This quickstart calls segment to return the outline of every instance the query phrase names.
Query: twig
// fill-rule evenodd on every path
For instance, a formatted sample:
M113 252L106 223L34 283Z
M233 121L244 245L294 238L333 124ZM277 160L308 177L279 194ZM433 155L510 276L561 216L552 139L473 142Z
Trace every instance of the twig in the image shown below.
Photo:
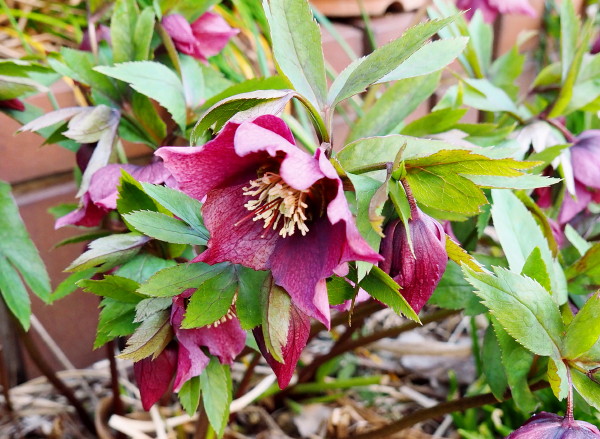
M94 434L96 433L94 422L81 403L75 396L72 391L54 372L44 359L34 342L29 333L25 332L18 323L16 326L21 342L26 349L31 359L42 373L52 384L70 403L73 406L87 430Z
M2 387L2 391L5 401L6 408L9 413L13 413L13 407L11 401L9 388L10 388L9 382L8 371L5 366L3 346L0 343L0 384Z
M260 353L254 353L252 359L250 363L247 367L243 377L236 391L235 398L239 398L246 393L246 391L254 374L254 370L260 361L261 357Z
M402 430L410 427L420 422L430 419L440 417L453 412L465 410L499 402L492 393L485 394L461 398L457 400L449 401L441 403L433 407L419 410L408 415L398 421L387 425L381 428L362 434L355 435L352 439L378 439L390 436ZM549 387L549 383L545 382L538 382L529 387L531 391L537 391ZM505 401L512 398L512 394L508 393L503 399Z

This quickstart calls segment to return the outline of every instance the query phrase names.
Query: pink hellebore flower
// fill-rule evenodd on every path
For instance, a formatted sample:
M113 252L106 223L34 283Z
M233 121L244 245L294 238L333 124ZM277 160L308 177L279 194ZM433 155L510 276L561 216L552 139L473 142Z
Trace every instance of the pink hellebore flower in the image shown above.
M220 15L210 12L206 12L199 18L190 25L182 15L176 14L167 15L163 18L162 24L167 33L171 36L176 47L181 52L191 56L205 63L208 57L218 54L225 46L231 38L239 32L239 30L231 28L227 23Z
M130 174L138 181L159 184L169 182L169 186L174 186L175 182L161 161L144 166L139 166L128 164L111 164L103 167L94 173L88 191L83 194L79 208L56 220L55 229L68 225L91 227L99 225L103 217L109 212L115 209L118 195L118 187L123 169Z
M203 217L210 234L208 249L195 260L211 264L227 261L258 270L270 270L276 283L287 291L300 311L329 326L330 314L325 281L337 267L349 261L360 260L375 263L382 259L360 236L343 192L342 183L331 163L319 148L312 157L298 148L288 127L279 117L265 115L242 123L229 122L215 139L200 147L164 147L156 152L176 179L182 191L199 200L206 198L203 208Z
M571 195L566 192L558 218L559 224L565 224L575 217L578 213L584 210L591 201L600 202L600 165L600 130L588 130L579 135L570 149L571 159L575 184L575 193L576 199L573 199Z
M466 14L467 18L471 19L476 10L480 10L483 15L484 21L490 23L494 21L498 14L517 14L528 15L535 18L537 14L534 8L529 4L528 0L457 0L457 7L463 10L468 10Z
M385 229L380 251L385 260L380 263L380 268L391 276L402 288L400 292L417 314L429 299L440 280L445 270L447 262L447 253L445 247L446 236L442 225L416 208L412 214L412 218L409 223L409 227L414 253L410 248L404 223L400 220L391 221Z
M521 427L509 435L506 439L596 439L600 438L600 432L596 426L584 421L577 421L569 417L562 417L556 414L543 412L534 415Z
M144 409L148 410L167 391L174 375L173 390L179 392L183 384L193 377L199 376L209 363L209 357L203 352L202 348L207 348L209 353L217 357L222 364L232 364L235 358L245 347L246 333L241 327L239 321L232 313L228 313L226 317L216 324L194 329L183 329L181 325L185 312L185 301L192 295L194 290L189 290L173 298L173 304L171 312L171 323L177 339L177 348L169 346L155 359L148 357L134 364L135 377L139 388Z

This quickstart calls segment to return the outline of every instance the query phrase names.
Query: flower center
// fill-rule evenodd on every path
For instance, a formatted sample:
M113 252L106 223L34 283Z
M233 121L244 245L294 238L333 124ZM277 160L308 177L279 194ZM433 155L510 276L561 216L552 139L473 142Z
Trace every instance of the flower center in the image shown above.
M276 230L281 220L282 224L279 234L284 237L293 235L297 227L304 237L309 230L305 222L307 218L306 213L308 206L305 201L309 193L308 190L298 190L291 187L283 181L280 175L271 172L267 172L258 178L249 182L251 186L243 188L243 195L250 197L258 197L247 202L244 207L253 213L253 221L263 220L265 230L270 228ZM239 221L236 225L244 221L247 217Z

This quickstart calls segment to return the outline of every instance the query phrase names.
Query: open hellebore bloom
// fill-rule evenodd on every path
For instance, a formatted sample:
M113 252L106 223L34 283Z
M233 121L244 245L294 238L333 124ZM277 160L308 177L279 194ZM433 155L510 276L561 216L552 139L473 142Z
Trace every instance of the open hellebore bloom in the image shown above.
M600 438L600 432L596 426L584 421L577 421L569 417L562 417L556 414L543 412L534 415L521 427L509 435L506 439L596 439Z
M245 345L246 335L234 313L228 313L221 321L209 326L192 329L185 329L181 327L185 312L185 301L193 294L193 290L188 290L173 298L173 305L171 311L171 324L178 342L175 348L171 343L154 361L150 356L134 364L134 370L144 409L148 410L167 391L174 375L173 390L177 393L186 381L201 374L211 359L204 353L202 348L206 348L210 354L216 356L222 364L231 364L235 358L243 349Z
M409 223L409 227L414 253L410 247L404 223L400 220L394 220L387 225L384 232L385 237L382 241L380 251L385 260L380 263L380 268L389 274L402 288L400 292L417 314L432 295L444 272L447 262L447 253L445 247L446 237L442 225L416 208Z
M457 7L464 10L468 10L466 16L470 19L474 14L476 10L480 10L483 15L484 20L489 23L493 22L499 14L517 14L528 15L535 18L537 15L535 9L529 4L528 0L457 0Z
M176 47L181 52L191 56L205 63L208 57L218 54L225 46L228 42L230 38L237 34L238 30L230 27L227 23L220 15L211 12L207 12L191 24L181 15L177 14L168 15L163 18L162 24L167 33L171 36Z
M571 161L575 183L575 199L566 192L558 219L561 224L568 222L572 219L580 212L585 210L590 201L600 202L600 172L597 171L600 169L600 130L588 130L579 135L570 149Z
M201 147L163 147L155 153L163 159L183 191L199 200L206 198L203 208L203 217L210 234L208 249L196 259L211 264L227 261L258 270L270 270L276 283L288 292L294 304L304 313L329 326L329 306L325 282L338 266L348 261L360 260L375 263L381 259L359 234L343 192L342 182L321 149L312 156L298 148L287 125L278 117L266 115L240 124L229 122L215 139Z
M177 185L162 162L156 162L145 166L139 166L128 164L113 164L102 167L93 174L88 190L83 194L79 208L62 217L58 218L55 224L55 229L68 225L91 227L98 226L105 215L116 208L119 182L123 169L139 181L160 184L168 182L170 187Z

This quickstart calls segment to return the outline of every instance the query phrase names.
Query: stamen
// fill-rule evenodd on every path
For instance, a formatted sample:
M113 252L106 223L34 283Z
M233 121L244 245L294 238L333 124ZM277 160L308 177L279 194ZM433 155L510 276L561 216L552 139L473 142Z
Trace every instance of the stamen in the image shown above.
M253 221L264 220L263 228L276 230L281 219L282 225L279 234L284 237L293 235L297 227L304 237L309 230L306 224L307 219L306 210L308 206L305 201L309 190L296 190L285 183L280 175L267 171L263 176L249 182L249 186L243 188L243 195L257 198L250 200L243 206L252 213L234 224L237 226L253 216Z

